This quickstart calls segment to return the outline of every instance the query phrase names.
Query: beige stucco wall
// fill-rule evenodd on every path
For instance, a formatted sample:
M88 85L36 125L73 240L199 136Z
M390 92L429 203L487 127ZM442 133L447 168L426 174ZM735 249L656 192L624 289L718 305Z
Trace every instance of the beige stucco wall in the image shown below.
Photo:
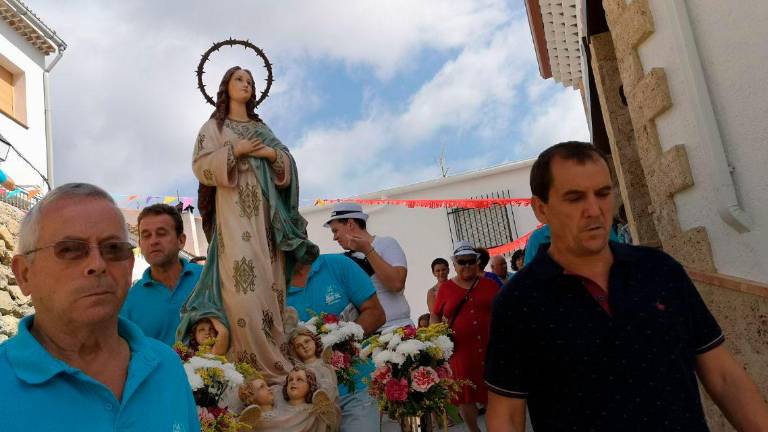
M430 262L437 257L449 258L452 248L446 209L410 209L398 206L365 206L365 211L369 213L368 228L370 233L390 236L396 238L406 253L409 268L405 292L411 308L411 316L413 320L427 311L426 292L435 282L430 270ZM419 199L434 199L465 198L509 189L513 197L530 198L529 177L532 161L524 161L465 175L457 176L407 187L365 195L364 198ZM343 250L333 241L331 231L323 226L331 210L331 206L305 208L300 211L308 221L308 237L319 245L322 253L337 253ZM517 207L514 212L518 232L521 236L538 225L530 207Z
M687 4L692 26L721 134L727 153L735 170L735 185L741 204L755 223L751 232L740 234L721 220L717 211L715 169L708 150L703 144L694 116L695 109L684 75L680 52L682 48L667 0L649 0L656 31L637 49L645 72L655 67L663 67L668 80L672 103L671 108L655 119L662 148L666 150L680 143L686 147L694 182L693 187L674 195L682 230L700 226L705 227L710 239L717 272L763 282L768 281L768 173L768 88L764 84L768 78L768 61L764 55L768 38L768 2L724 2L717 0L687 0Z

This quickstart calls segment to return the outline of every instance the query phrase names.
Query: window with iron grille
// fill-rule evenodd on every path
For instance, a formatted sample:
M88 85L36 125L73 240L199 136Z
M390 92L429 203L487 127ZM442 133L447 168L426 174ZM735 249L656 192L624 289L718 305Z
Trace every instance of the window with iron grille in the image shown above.
M489 249L509 243L519 237L515 221L514 206L501 206L497 205L482 209L454 208L447 211L452 240L454 245L461 240L467 240L475 247L484 247ZM505 190L488 194L471 198L511 198L509 190Z

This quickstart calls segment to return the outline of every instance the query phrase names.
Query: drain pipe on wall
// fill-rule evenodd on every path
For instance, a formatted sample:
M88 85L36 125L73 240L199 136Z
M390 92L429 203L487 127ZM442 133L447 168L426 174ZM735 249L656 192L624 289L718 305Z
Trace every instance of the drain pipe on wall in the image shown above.
M44 102L45 129L46 145L46 167L49 191L55 183L53 168L53 157L52 126L50 108L49 74L59 61L68 45L52 30L33 13L28 10L25 5L17 0L6 0L7 3L12 6L16 13L23 17L35 26L45 37L56 45L57 49L57 54L53 61L44 69L43 78Z
M718 213L721 219L739 233L749 232L752 225L751 219L739 203L734 183L733 174L734 168L729 162L712 104L703 69L686 5L685 0L667 0L663 2L667 6L675 28L678 34L678 49L687 87L686 91L692 98L692 103L694 111L694 118L697 128L700 132L700 137L708 149L712 164L715 170L716 192L718 203Z

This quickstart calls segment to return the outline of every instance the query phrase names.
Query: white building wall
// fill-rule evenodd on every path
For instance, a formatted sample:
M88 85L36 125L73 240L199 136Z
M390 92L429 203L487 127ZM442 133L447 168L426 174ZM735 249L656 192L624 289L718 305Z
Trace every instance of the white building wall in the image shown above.
M750 232L739 234L718 217L715 184L715 170L706 147L702 143L695 120L693 103L685 81L680 56L681 42L676 33L677 25L672 18L667 0L650 0L656 32L638 48L646 72L655 67L663 67L668 79L673 107L655 120L664 150L676 144L685 144L695 183L691 189L675 195L679 220L684 230L697 226L706 226L712 246L716 268L721 273L768 283L768 150L768 48L768 2L726 2L719 0L687 0L687 5L715 114L726 151L735 170L735 185L742 206L755 223Z
M411 316L415 323L419 315L427 312L426 299L427 290L434 285L435 281L430 269L431 260L438 257L449 258L453 248L446 209L411 209L400 206L363 206L369 217L367 225L369 233L390 236L396 238L406 253L409 268L405 292L411 308ZM467 198L508 189L514 198L530 198L529 175L532 161L523 161L481 171L365 195L361 198L416 199L436 199ZM308 222L308 233L311 240L319 245L321 253L338 253L343 251L333 240L330 229L323 227L331 211L332 206L302 208L301 212ZM530 207L516 207L514 211L516 225L520 237L531 230L538 224ZM451 268L451 277L456 273Z
M13 72L15 67L24 73L25 87L24 101L26 105L26 127L22 126L0 112L0 133L12 144L42 173L47 176L47 156L46 151L43 76L45 60L44 55L19 35L5 21L0 21L0 62L5 67ZM19 184L31 184L43 186L43 180L17 155L11 150L6 161L0 167ZM8 67L7 62L11 62L14 66ZM16 103L22 102L17 99Z

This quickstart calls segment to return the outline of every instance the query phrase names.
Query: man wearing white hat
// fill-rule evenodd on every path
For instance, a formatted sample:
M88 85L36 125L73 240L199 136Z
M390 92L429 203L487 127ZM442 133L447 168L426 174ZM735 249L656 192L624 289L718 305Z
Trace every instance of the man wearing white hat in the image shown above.
M382 236L374 236L367 231L366 223L368 216L359 204L353 203L339 203L334 206L330 217L324 226L330 228L334 238L344 250L348 251L347 255L360 265L369 275L376 289L379 300L386 314L386 322L380 330L413 324L410 318L410 308L404 294L405 283L407 274L407 263L405 254L399 244L394 238Z

